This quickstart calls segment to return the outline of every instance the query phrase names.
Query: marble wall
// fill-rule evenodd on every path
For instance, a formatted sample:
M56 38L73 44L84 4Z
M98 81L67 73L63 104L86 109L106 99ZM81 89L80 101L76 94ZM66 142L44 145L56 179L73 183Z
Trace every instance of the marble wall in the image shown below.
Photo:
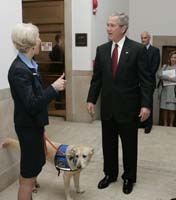
M100 119L99 114L99 99L97 102L95 109L95 115L93 119L90 116L87 111L87 97L90 84L90 81L92 76L92 72L91 71L87 71L76 70L72 71L72 77L71 82L69 78L69 87L67 87L67 99L66 97L67 105L67 120L71 121L84 122L91 122L91 121L96 119ZM68 105L72 105L72 107L71 107Z
M16 180L18 178L19 174L19 152L13 151L7 148L2 148L0 145L0 191L1 191ZM15 138L16 136L14 129L13 120L13 102L10 93L9 89L1 89L0 92L0 143L2 143L4 139L8 137L12 137Z

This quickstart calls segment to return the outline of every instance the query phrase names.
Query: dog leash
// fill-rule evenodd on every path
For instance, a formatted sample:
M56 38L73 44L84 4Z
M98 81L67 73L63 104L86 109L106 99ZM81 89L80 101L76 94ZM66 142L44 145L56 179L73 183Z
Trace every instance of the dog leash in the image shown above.
M44 147L46 155L48 152L46 142L47 140L49 144L55 149L57 153L59 153L63 155L64 153L60 150L59 150L58 146L57 148L55 144L50 141L52 140L48 140L50 139L46 136L46 132L44 132Z

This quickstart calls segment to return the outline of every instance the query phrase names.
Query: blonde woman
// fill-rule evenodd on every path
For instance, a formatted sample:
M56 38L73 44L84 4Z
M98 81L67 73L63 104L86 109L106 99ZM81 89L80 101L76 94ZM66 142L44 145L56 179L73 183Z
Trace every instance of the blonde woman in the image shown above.
M20 145L21 150L20 169L20 176L18 196L18 200L32 200L32 189L35 183L36 178L41 171L43 166L45 163L45 156L43 138L44 126L48 124L48 118L47 107L48 103L59 95L59 91L64 90L65 86L64 74L46 89L43 89L40 77L38 73L38 64L32 59L35 55L39 54L40 46L41 41L39 37L39 30L34 24L30 24L18 23L12 31L12 40L14 45L19 52L17 56L11 65L9 70L8 77L9 82L12 96L14 101L14 121L16 133L18 137Z

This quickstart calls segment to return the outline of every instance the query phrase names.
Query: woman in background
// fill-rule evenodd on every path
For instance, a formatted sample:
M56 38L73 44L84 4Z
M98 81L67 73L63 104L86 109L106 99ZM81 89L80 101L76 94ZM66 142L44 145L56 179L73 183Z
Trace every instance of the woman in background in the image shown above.
M175 89L176 81L176 51L173 51L169 53L168 65L164 65L159 71L158 73L158 77L160 80L161 94L159 95L160 97L160 107L162 111L162 116L163 124L164 126L168 126L168 125L172 127L174 124L175 115L176 105ZM168 74L168 70L173 70L171 71L171 75Z
M40 46L41 41L39 37L39 31L37 27L32 24L18 23L12 31L12 40L14 45L19 52L17 56L11 65L9 70L8 77L9 82L12 96L14 101L14 116L15 130L18 137L19 142L21 151L20 168L20 175L18 196L18 200L32 200L32 190L35 184L36 178L41 171L43 166L45 163L45 157L43 136L44 132L44 126L48 124L48 118L47 105L55 98L59 95L59 91L64 90L66 81L64 79L64 74L47 88L43 89L40 77L38 73L38 64L32 59L35 55L39 54Z

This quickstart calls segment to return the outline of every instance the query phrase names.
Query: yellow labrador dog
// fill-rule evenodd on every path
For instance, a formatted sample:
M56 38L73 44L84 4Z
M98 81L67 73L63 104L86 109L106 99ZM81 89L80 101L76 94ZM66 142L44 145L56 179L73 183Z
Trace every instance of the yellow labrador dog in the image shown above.
M56 150L51 144L51 142L46 141L47 153L46 158L49 162L53 163L54 160L55 164L55 165L58 170L64 170L64 174L63 176L64 180L65 198L67 200L72 200L72 198L70 194L70 181L72 177L73 177L75 188L77 193L83 193L84 191L80 189L80 182L79 184L80 174L81 170L85 168L88 164L94 152L93 148L83 145L63 145L52 142L52 144L58 148L57 152ZM5 148L15 149L19 149L19 144L17 140L10 138L6 138L2 143L2 147ZM36 183L36 187L40 187L38 183Z

